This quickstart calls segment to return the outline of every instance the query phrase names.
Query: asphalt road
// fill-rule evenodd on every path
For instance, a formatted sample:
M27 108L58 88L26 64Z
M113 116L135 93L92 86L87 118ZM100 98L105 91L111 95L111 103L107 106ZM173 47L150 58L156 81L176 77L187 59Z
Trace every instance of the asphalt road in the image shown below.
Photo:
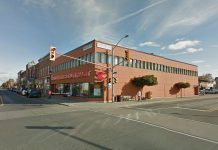
M213 97L209 98L196 100L186 101L177 102L167 103L159 103L148 105L142 105L134 107L132 108L138 108L141 110L147 111L151 111L156 113L165 114L173 116L180 118L186 118L184 119L194 120L207 123L218 125L218 95L217 97Z
M202 137L194 136L185 132L181 132L152 124L150 124L142 120L153 119L150 115L150 118L143 117L142 113L154 107L154 105L150 105L147 109L147 105L142 105L142 108L147 110L137 110L140 107L126 108L112 108L113 105L102 104L102 105L92 107L86 104L80 105L80 104L69 107L58 105L53 105L45 103L39 99L29 99L7 91L0 91L0 95L3 97L4 105L0 105L0 110L6 107L12 107L0 112L0 149L3 150L48 150L52 150L93 149L109 149L128 150L135 149L158 150L182 150L186 149L197 150L218 150L218 142ZM141 116L138 120L128 117L122 114L135 113L135 110ZM164 123L159 120L159 124ZM159 117L158 114L153 117ZM146 113L147 116L150 113Z

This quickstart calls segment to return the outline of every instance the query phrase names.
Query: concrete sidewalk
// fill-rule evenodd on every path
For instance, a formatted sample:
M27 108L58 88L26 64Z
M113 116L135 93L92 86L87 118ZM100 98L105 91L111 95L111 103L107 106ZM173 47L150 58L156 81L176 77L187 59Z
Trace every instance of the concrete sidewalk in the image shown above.
M68 106L82 105L95 106L100 106L105 107L103 106L118 107L125 107L141 105L147 104L171 102L187 101L191 100L195 100L208 99L217 97L218 99L218 95L216 95L212 94L214 95L197 96L189 97L185 97L179 98L181 97L169 98L160 98L148 99L140 101L132 100L128 101L116 102L108 102L106 103L97 101L99 102L97 102L83 101L78 99L74 99L71 97L56 96L52 96L51 98L46 97L40 98L43 100L49 103L54 104L60 104Z

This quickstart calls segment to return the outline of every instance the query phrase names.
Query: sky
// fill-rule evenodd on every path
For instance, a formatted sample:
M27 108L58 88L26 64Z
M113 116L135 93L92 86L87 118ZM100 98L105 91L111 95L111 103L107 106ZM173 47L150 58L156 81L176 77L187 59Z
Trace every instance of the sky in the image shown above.
M120 45L141 51L158 55L177 60L197 65L198 66L199 76L210 72L213 77L218 77L218 28L218 0L122 0L9 0L0 0L0 84L4 81L10 78L17 79L17 73L21 70L25 70L25 65L33 60L37 62L39 58L45 56L49 51L49 46L55 46L58 52L64 53L73 49L94 39L115 44L119 39L128 34L128 38L122 40Z

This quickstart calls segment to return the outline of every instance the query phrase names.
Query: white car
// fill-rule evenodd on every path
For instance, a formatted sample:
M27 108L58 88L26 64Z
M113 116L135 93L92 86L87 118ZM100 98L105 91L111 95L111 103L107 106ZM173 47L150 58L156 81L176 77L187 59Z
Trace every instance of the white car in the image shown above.
M23 89L21 93L24 97L27 93L27 90L25 90Z

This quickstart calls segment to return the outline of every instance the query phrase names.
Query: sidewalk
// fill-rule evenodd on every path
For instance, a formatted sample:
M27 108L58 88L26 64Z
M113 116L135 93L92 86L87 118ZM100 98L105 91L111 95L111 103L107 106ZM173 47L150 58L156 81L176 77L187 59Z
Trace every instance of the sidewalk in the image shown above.
M47 102L53 104L60 104L68 106L83 105L92 105L105 106L107 105L115 107L125 107L141 105L147 104L160 103L174 102L183 101L195 100L208 99L216 97L218 98L218 95L204 95L206 96L201 96L185 97L179 98L181 97L167 98L160 98L148 99L140 101L132 100L128 101L116 102L107 102L107 103L96 101L98 102L83 101L78 99L74 99L71 97L56 96L52 96L50 99L47 97L40 98Z

